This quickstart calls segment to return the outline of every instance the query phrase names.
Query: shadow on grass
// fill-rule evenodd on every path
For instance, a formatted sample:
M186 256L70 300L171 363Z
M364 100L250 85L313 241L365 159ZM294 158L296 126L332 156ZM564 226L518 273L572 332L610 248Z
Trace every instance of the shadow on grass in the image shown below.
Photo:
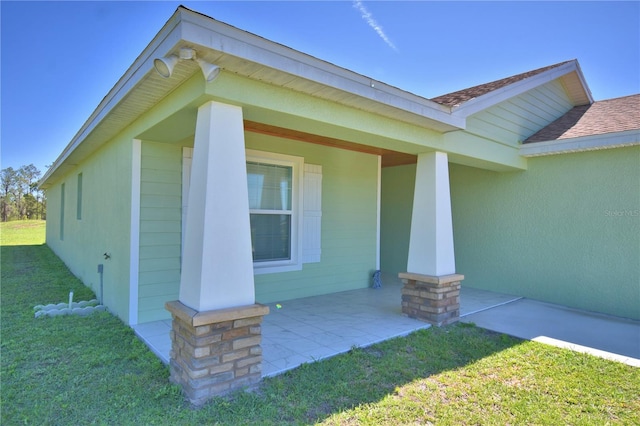
M33 306L40 304L66 302L71 290L76 300L89 300L95 297L93 291L76 278L47 245L13 245L0 247L2 291L0 324L2 329L0 368L2 384L0 424L131 424L129 409L147 401L157 402L153 397L174 394L179 398L168 383L168 371L138 340L131 329L110 313L97 313L86 317L68 316L35 318Z
M257 422L278 423L315 423L348 409L366 404L375 403L390 395L396 394L403 386L428 377L469 365L481 359L519 344L520 340L478 328L473 325L460 323L454 325L417 331L406 337L392 339L366 348L356 348L347 353L315 363L307 364L278 376L266 379L255 394L235 394L228 401L216 400L203 408L220 419L224 414L229 422L241 422L243 417ZM263 405L277 407L272 418L251 417L251 410L244 410L240 417L232 411L235 404L242 406Z
M93 298L93 292L81 283L46 245L2 246L2 423L75 424L103 423L118 424L308 424L326 420L333 415L363 404L376 403L414 381L461 367L518 344L519 340L463 324L419 331L405 338L398 338L311 364L306 364L282 375L266 379L252 392L239 392L226 397L214 399L199 410L192 409L182 396L179 389L168 382L168 370L135 336L131 329L114 316L106 313L83 317L63 317L34 319L33 305L64 301L72 289L79 300Z
M94 293L72 274L64 264L46 244L23 245L3 246L0 249L0 255L2 259L2 297L3 318L17 309L31 308L38 304L56 303L68 301L69 291L74 291L76 300L94 297Z

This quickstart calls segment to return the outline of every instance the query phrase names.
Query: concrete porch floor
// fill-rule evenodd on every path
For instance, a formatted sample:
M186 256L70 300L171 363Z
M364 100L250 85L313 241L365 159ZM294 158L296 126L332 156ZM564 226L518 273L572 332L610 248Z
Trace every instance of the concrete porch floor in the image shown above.
M262 324L263 377L276 375L305 363L315 361L349 351L353 346L364 347L395 337L404 336L419 329L428 328L429 324L403 316L401 312L401 283L398 278L386 276L381 289L369 288L279 302L282 308L277 308L276 303L268 304L271 313L265 317ZM171 319L135 325L133 328L136 334L166 365L169 361ZM461 293L461 317L520 299L519 297L462 287Z

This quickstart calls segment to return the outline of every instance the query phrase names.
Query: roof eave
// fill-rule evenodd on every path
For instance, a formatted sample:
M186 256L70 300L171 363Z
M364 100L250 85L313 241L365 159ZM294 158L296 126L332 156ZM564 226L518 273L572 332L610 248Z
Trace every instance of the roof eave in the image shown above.
M50 186L51 180L69 157L92 133L96 128L114 109L153 69L153 58L165 56L181 46L204 46L208 51L206 55L220 58L229 55L260 66L270 68L279 73L287 73L331 89L347 93L362 100L356 107L362 107L362 103L373 102L371 110L380 113L380 105L386 111L396 110L405 115L411 115L414 121L422 120L425 126L431 126L446 131L464 128L465 120L450 115L450 108L380 82L247 32L180 6L158 33L104 98L38 183L43 190ZM218 37L211 37L211 30L217 33ZM269 77L262 80L269 83ZM227 71L238 72L232 68Z
M533 142L521 145L519 149L520 153L523 157L533 157L560 154L607 149L629 146L640 145L640 129L634 129L625 131L591 135L579 137L559 139L539 142Z
M49 186L49 179L54 176L68 158L96 128L115 107L142 79L153 68L151 57L161 56L155 52L165 51L169 45L173 45L179 41L179 32L173 31L180 25L180 9L178 9L165 24L158 33L102 100L52 165L38 182L39 188L46 190Z
M383 105L416 115L440 123L445 130L464 129L464 121L450 115L451 109L425 98L397 88L272 41L187 9L183 9L184 14L182 19L185 24L185 37L190 42L204 47L214 53L242 59L251 65L239 66L235 69L225 64L221 64L225 70L249 77L258 74L261 81L285 87L290 87L282 84L279 76L269 72L261 72L256 67L262 67L305 80L327 88L350 94L379 106ZM217 38L210 37L209 31L215 31ZM309 93L315 96L322 96L315 91ZM201 31L202 27L208 31Z

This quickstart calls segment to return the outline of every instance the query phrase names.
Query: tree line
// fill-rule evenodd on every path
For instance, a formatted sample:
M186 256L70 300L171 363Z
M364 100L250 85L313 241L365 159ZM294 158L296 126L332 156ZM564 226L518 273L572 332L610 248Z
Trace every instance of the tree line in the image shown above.
M46 219L46 199L44 191L38 188L38 182L41 172L32 164L28 164L16 169L8 167L0 171L1 184L0 191L0 220L4 222L12 220L37 219Z

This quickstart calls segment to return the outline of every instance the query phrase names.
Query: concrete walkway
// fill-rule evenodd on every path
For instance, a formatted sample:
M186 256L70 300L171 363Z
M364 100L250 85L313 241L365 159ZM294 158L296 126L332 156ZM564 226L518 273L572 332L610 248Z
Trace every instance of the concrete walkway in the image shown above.
M480 327L525 339L532 340L586 353L640 367L640 321L629 320L565 307L524 298L461 317L461 321L475 324Z
M394 337L403 336L419 329L428 328L428 324L401 315L400 292L403 285L394 277L383 277L384 284L381 289L361 289L281 302L279 309L275 303L269 304L271 313L265 317L262 326L263 376L274 376L306 362L311 362L348 351L354 346L366 346ZM534 340L584 352L640 367L640 322L605 316L503 294L469 288L463 285L461 289L461 322L472 322L481 327L525 339ZM135 325L134 331L164 363L169 363L171 319Z

